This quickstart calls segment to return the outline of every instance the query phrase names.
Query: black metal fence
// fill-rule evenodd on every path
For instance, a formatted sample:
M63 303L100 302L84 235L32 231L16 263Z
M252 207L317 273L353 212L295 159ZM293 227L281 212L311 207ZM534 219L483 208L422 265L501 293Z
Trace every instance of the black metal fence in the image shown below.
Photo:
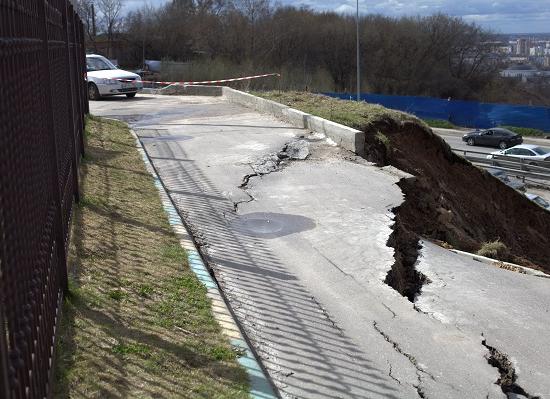
M83 148L83 119L88 107L85 80L85 58L82 23L68 0L0 0L0 398L42 398L51 396L53 360L61 300L67 287L66 257L73 201L78 198L78 168Z

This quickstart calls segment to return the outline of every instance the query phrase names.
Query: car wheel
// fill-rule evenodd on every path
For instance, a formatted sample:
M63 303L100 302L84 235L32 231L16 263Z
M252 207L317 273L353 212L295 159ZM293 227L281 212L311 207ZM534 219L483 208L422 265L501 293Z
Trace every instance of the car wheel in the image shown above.
M88 96L89 100L94 100L92 101L98 100L102 97L101 96L97 87L94 83L89 83L88 88Z
M508 144L506 142L502 141L499 144L499 148L503 150L508 148Z
M472 146L476 145L475 144L475 140L473 138L469 138L467 141L467 145Z
M137 93L127 93L126 96L128 98L133 98L135 97Z

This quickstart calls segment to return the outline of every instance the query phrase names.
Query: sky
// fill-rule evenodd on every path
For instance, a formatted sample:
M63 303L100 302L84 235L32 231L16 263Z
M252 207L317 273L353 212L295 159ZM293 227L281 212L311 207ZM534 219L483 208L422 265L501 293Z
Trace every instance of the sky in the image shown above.
M550 33L550 0L359 0L360 14L381 14L395 17L402 16L430 15L439 12L461 17L469 22L473 22L499 33ZM355 13L356 7L356 0L276 0L283 5L307 6L314 10L325 11L334 11L344 13ZM170 0L125 0L125 9L129 10L137 8L144 4L159 5L165 3Z

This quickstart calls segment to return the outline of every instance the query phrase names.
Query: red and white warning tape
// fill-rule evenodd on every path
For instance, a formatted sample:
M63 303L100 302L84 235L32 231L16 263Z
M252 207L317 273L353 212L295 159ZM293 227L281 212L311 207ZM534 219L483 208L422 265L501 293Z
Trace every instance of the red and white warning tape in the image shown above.
M277 73L270 73L272 74L267 74L252 76L236 78L208 81L198 81L176 82L149 81L142 81L143 84L149 84L170 85L176 84L179 85L191 85L212 84L241 81L245 80L249 80L267 77L275 76L280 77L281 75ZM134 82L136 81L121 79L117 79L118 81L125 82Z

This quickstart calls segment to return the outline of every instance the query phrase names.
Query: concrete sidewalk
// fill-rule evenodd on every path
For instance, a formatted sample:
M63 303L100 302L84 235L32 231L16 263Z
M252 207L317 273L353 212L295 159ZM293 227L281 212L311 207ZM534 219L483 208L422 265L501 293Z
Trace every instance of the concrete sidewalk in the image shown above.
M534 370L550 370L549 356L526 354L513 336L522 334L513 314L507 314L507 302L484 307L481 315L470 323L458 322L476 302L454 301L442 295L451 279L457 291L467 280L467 273L448 273L437 286L430 287L428 301L419 301L416 307L382 282L393 263L393 249L385 246L391 231L391 209L402 202L402 193L395 184L403 175L397 170L376 168L353 154L333 145L324 138L218 97L138 96L135 100L115 99L90 103L93 114L126 120L136 131L176 205L192 232L253 346L283 397L316 398L493 398L506 397L498 385L499 372L487 362L488 351L481 341L498 344L502 352L510 351L517 362L518 382L529 394L550 397L550 384ZM550 281L486 266L434 246L428 248L425 274L436 280L438 261L458 270L477 269L478 278L500 276L508 285L525 284L527 277L536 279L537 286L550 287ZM277 166L274 157L288 143L301 139L309 143L311 154L306 161L291 161ZM535 313L546 321L549 317L550 293L539 288L541 308ZM548 340L541 330L537 340L542 353L548 355ZM531 307L532 296L512 298L517 306ZM498 339L493 341L492 317L499 320ZM483 302L483 288L477 287L469 294Z

